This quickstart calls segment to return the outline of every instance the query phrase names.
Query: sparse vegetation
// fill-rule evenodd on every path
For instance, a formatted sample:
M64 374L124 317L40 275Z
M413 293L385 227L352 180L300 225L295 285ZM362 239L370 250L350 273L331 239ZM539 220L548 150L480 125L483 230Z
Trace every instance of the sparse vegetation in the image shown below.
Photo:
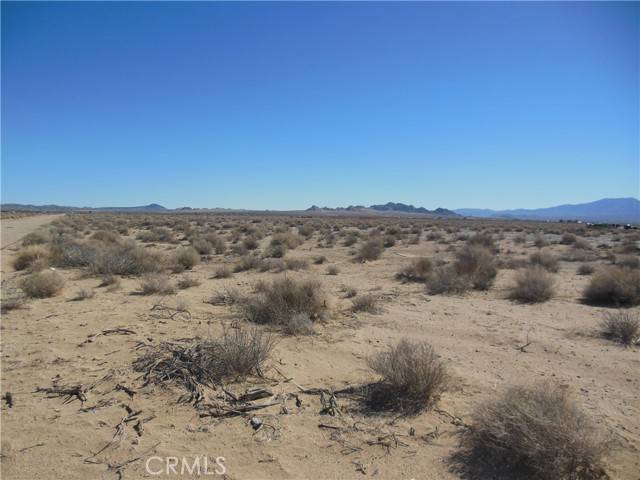
M13 268L18 271L29 269L34 270L41 270L47 267L49 255L48 249L43 246L38 244L39 245L31 245L19 251L13 261Z
M467 291L470 287L469 281L468 277L458 274L455 268L451 266L444 265L434 269L429 276L426 283L427 292L432 295L443 294L461 294Z
M175 287L169 280L167 276L157 275L151 275L143 279L140 284L140 293L143 295L152 295L156 294L167 295L175 293Z
M474 289L479 290L486 290L491 287L497 274L497 270L495 258L491 250L483 244L490 243L487 239L491 239L491 237L480 237L485 239L484 243L479 240L472 242L470 241L479 236L469 238L468 244L456 253L455 269L458 274L467 277L469 282Z
M523 303L540 303L549 300L554 295L554 281L552 276L540 266L533 266L521 270L516 273L515 282L511 289L510 298Z
M58 294L63 288L65 283L63 277L56 272L50 271L42 271L32 273L23 278L20 283L20 287L28 297L35 298L44 298L51 297Z
M364 262L365 261L370 261L377 260L381 255L384 249L383 242L381 238L372 238L361 245L357 255L357 260Z
M391 400L403 403L402 407L417 410L433 405L447 388L449 379L446 368L430 344L414 342L404 339L395 345L369 359L369 367L381 377L382 389L375 389L376 396L385 398L371 399L375 402L387 402Z
M412 263L404 267L401 271L396 274L396 278L402 281L413 282L422 282L426 281L433 267L431 261L427 258L418 258L420 259L413 260Z
M530 265L537 265L541 267L550 272L554 273L558 271L558 259L549 252L544 250L540 250L530 255L529 260Z
M628 346L634 345L640 341L640 317L636 313L629 311L618 311L613 313L606 312L602 324L602 332L605 337Z
M473 412L473 423L463 436L463 451L453 457L470 478L496 478L588 480L606 479L600 462L608 446L586 413L578 407L565 388L551 384L542 384L531 387L511 387L497 399L483 404Z
M265 283L258 285L256 294L239 302L240 309L244 317L250 322L260 324L272 324L286 328L296 314L305 314L313 323L323 318L327 312L327 303L320 284L316 281L310 280L297 280L286 277L281 279L277 279L270 283Z
M354 297L352 301L352 311L357 312L377 313L380 309L379 304L380 300L379 297L374 294L365 294Z
M610 267L602 267L593 274L583 294L585 302L593 304L620 306L632 306L640 304L640 270L614 266Z

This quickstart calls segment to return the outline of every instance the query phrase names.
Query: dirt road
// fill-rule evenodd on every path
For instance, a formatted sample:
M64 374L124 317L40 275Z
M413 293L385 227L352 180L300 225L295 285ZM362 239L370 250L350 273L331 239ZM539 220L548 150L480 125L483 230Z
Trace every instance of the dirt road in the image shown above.
M50 222L56 218L62 216L62 214L48 214L46 215L40 215L24 217L24 218L4 220L0 221L1 238L0 242L0 246L2 250L16 243L24 236L40 227Z

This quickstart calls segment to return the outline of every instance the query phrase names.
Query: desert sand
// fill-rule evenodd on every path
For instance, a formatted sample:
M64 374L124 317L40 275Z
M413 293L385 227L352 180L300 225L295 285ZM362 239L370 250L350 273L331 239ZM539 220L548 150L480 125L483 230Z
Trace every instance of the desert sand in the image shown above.
M222 264L233 268L239 258L230 251L205 258L191 270L170 275L171 282L188 276L201 283L171 295L139 296L140 277L123 277L117 290L99 286L102 280L77 268L57 269L67 282L59 296L29 300L24 307L2 314L2 393L12 392L13 406L2 403L2 477L8 479L58 478L79 479L154 478L144 467L149 456L225 457L226 479L386 478L459 479L450 462L473 407L511 385L550 380L564 384L614 441L605 461L610 478L636 480L640 471L640 358L638 348L624 348L597 335L604 308L582 304L579 297L590 277L575 275L580 263L561 261L555 277L557 294L549 301L533 305L517 304L506 298L515 270L501 268L492 289L457 295L428 295L422 283L401 283L394 275L414 257L451 261L449 245L427 240L424 234L417 245L399 241L374 262L353 262L352 248L337 241L332 248L319 248L317 233L285 256L309 261L307 270L279 273L250 271L234 273L230 278L211 278ZM308 336L277 335L277 345L263 376L226 387L239 394L249 386L267 387L283 402L250 415L227 418L204 417L191 403L179 403L180 387L142 386L141 376L130 367L146 345L193 336L218 337L223 329L246 323L232 306L206 303L212 296L233 288L248 295L257 282L284 276L319 279L329 299L329 316ZM453 381L436 406L413 416L366 412L353 399L337 395L341 416L321 415L320 395L305 394L300 387L334 390L375 380L366 359L404 337L428 341L447 364ZM16 283L25 274L10 267L21 236L56 218L51 215L2 222L3 282ZM506 229L499 240L500 255L524 259L535 250L530 232L525 243L514 243L515 233L503 224L460 222L456 228L467 235L480 228ZM345 286L380 298L379 313L353 313L352 300L344 297ZM37 390L55 385L83 385L87 400L51 396ZM135 432L135 422L121 423L128 409L141 412L143 431ZM559 257L569 247L555 243L560 236L548 233L549 251ZM147 247L169 254L177 245L157 243ZM72 302L82 288L94 292L93 298ZM256 416L266 425L255 432L248 420ZM594 245L611 240L609 234L588 240ZM100 334L111 329L129 329L129 334ZM245 223L242 217L221 220L230 224ZM317 266L312 260L322 254L328 261ZM78 234L87 237L95 228L89 225ZM337 266L339 274L327 275L327 266ZM269 235L259 241L261 251L268 245ZM132 227L127 236L134 239L138 230ZM456 246L455 235L445 235ZM262 217L263 226L274 219ZM186 312L170 310L180 305ZM293 394L302 401L297 407Z

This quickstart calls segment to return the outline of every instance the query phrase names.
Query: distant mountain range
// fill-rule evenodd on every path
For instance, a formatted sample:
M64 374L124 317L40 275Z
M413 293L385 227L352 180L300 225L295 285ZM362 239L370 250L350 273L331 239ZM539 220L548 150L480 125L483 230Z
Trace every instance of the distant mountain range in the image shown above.
M330 207L319 207L314 205L306 210L307 212L320 213L346 213L366 215L367 214L377 214L388 215L399 214L403 215L412 214L416 214L441 217L455 217L460 216L453 211L442 208L438 208L434 210L429 210L423 207L418 207L401 203L387 202L389 203L378 205L372 205L368 207L360 205L353 205L346 207L328 208Z
M496 210L468 208L452 210L437 208L433 210L400 203L389 202L385 204L367 206L357 205L334 208L313 206L305 210L304 213L320 215L346 215L415 216L442 217L452 218L459 217L471 217L534 220L576 220L596 222L629 223L640 223L640 200L631 198L605 199L583 204L563 205L537 209ZM101 211L112 212L144 212L149 213L202 211L215 212L250 212L250 210L230 209L201 209L186 207L175 209L169 209L155 203L149 205L129 207L76 207L53 205L0 204L0 209L4 211L13 210L39 212ZM271 211L271 213L303 213L299 211Z
M466 208L454 210L457 214L468 217L497 218L507 218L537 220L576 220L596 222L635 223L640 223L640 201L632 197L627 198L603 199L589 203L577 204L569 204L537 209L527 209L497 210Z
M13 204L4 204L0 205L0 209L4 211L17 210L15 211L50 212L88 211L112 211L116 212L120 211L125 212L166 212L171 211L158 204L153 203L145 206L123 207L77 207L53 205L35 205Z

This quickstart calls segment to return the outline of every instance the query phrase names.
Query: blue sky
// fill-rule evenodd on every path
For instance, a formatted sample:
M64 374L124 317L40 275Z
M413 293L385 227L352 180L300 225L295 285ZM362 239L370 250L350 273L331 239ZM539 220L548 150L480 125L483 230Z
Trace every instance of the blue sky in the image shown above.
M137 205L155 202L168 206L294 209L317 205L339 206L397 201L423 206L503 208L536 207L639 195L640 80L639 75L640 5L632 3L83 3L2 3L2 202L91 206Z

